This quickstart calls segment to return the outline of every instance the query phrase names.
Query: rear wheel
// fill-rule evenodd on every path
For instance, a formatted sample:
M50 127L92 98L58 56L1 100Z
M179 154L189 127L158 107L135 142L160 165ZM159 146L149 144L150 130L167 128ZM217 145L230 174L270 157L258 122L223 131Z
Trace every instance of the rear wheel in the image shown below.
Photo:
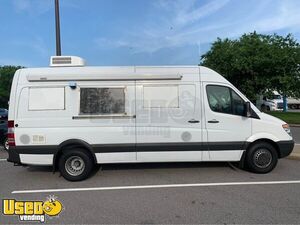
M291 105L290 108L294 110L295 109L297 109L297 106L295 105Z
M71 149L64 152L63 153L59 159L59 163L58 166L61 173L64 178L70 181L80 181L85 179L89 177L91 173L94 166L94 163L91 156L85 151L81 149Z
M250 171L257 173L266 173L270 172L276 167L278 160L278 155L276 150L271 144L264 142L259 142L250 147L246 154L246 163Z

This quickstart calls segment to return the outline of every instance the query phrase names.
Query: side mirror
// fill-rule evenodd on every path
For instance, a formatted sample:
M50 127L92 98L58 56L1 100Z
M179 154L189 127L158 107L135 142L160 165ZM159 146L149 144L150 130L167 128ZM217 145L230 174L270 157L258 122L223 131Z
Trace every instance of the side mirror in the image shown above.
M244 113L246 117L251 117L251 106L250 102L245 102L244 105Z

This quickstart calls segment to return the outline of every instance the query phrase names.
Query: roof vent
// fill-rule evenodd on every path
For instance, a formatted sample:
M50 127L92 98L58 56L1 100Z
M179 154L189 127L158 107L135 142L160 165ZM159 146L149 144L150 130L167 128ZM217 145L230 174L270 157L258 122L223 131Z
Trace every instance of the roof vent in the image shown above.
M81 58L76 56L51 56L50 63L50 67L72 67L83 66L85 65L85 61Z

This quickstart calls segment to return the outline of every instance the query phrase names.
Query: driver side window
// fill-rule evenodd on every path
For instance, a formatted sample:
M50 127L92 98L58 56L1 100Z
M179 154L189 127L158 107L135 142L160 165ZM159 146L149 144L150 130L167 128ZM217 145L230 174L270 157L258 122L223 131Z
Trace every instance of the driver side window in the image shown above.
M207 85L206 90L207 90L207 94L209 105L212 111L216 112L243 116L244 114L244 100L231 89L231 88L223 86L215 85Z

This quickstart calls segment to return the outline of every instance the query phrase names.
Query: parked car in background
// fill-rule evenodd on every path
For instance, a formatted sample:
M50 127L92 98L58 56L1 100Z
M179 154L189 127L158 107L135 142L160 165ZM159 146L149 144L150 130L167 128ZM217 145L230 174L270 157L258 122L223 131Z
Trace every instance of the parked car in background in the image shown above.
M8 116L8 110L3 108L0 108L0 120L7 120Z
M274 90L272 95L267 97L267 96L260 95L258 99L257 98L256 106L262 110L260 111L282 111L283 109L283 99L281 95L276 91L275 92Z
M273 93L272 95L267 97L268 96L259 95L256 102L256 106L262 110L260 111L282 111L283 109L283 96L278 93L277 91L273 91ZM288 97L287 100L288 109L300 109L300 99L299 99Z
M290 109L300 109L300 99L290 98L287 99L288 107Z
M9 150L7 149L9 148L7 135L8 129L8 125L7 120L0 120L0 145L3 145L5 150Z

